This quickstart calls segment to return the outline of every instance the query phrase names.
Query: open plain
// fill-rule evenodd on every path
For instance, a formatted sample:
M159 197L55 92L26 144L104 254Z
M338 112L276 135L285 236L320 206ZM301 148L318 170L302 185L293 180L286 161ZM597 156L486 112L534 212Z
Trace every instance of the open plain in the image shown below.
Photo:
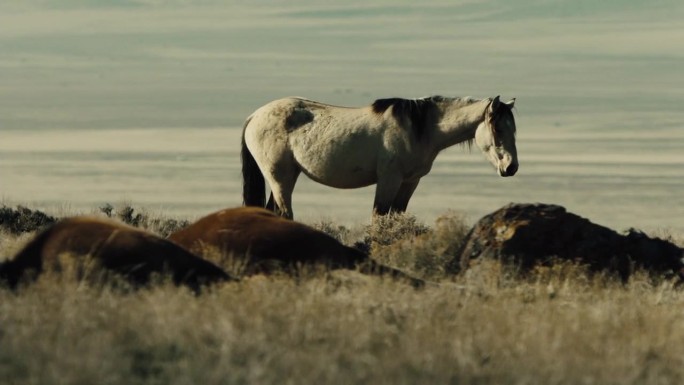
M499 178L476 148L453 148L442 152L407 207L409 214L373 229L369 226L373 189L335 190L300 177L293 197L297 218L335 235L348 245L375 236L370 256L434 283L417 290L405 283L346 271L302 271L299 276L252 277L215 287L199 295L165 280L139 291L117 282L86 283L68 274L48 275L16 292L0 287L0 384L668 384L684 382L684 295L673 279L637 271L625 284L610 274L588 274L584 266L562 263L524 273L495 261L483 261L460 275L446 275L444 268L474 221L510 202L558 204L594 222L621 231L634 227L684 245L684 77L684 3L679 0L643 1L537 0L435 1L353 0L337 4L314 1L117 0L2 1L0 8L0 203L12 207L23 205L57 216L97 213L109 201L118 209L132 202L150 217L192 221L218 209L241 205L240 138L243 121L258 105L293 94L340 105L360 106L385 97L459 96L517 98L515 112L520 169L514 178ZM0 261L13 256L35 233L17 235L1 230Z

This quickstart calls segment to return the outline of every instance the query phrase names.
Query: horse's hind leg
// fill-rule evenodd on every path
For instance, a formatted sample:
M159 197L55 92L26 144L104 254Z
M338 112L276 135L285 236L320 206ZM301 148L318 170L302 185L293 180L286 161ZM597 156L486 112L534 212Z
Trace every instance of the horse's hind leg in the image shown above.
M289 166L280 165L276 168L277 172L268 173L264 175L271 188L271 195L268 202L267 207L281 216L292 219L293 218L292 201L292 194L298 177L301 172L293 161Z
M257 124L253 130L248 129L258 123L254 118L251 124L245 131L245 142L271 190L271 194L266 207L282 216L290 218L293 216L291 202L295 183L301 171L288 147L285 129L281 127L268 125L261 126Z
M275 204L273 196L273 193L270 193L269 198L266 204L265 208L271 211L274 211L275 213Z
M275 203L273 211L279 215L291 219L293 218L292 201L292 193L294 189L294 180L291 184L289 183L273 186L272 184L272 191L274 203Z

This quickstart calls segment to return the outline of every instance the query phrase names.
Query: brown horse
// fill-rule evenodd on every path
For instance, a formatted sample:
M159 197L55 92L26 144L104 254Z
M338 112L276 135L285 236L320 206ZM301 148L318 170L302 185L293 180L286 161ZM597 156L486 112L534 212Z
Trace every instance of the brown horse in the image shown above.
M174 283L186 285L197 291L203 285L221 281L235 280L217 266L158 236L114 221L90 217L74 217L60 221L40 233L32 240L12 259L0 265L0 281L6 281L11 288L15 288L21 281L36 276L46 270L54 269L58 271L62 268L60 256L75 258L75 263L84 262L88 255L97 266L122 275L135 286L148 283L153 273L169 273Z
M358 269L362 272L385 274L401 278L407 278L415 285L421 286L422 281L408 277L402 272L376 263L361 251L344 245L329 235L304 224L281 217L266 209L254 207L241 207L221 210L204 217L189 226L170 235L168 239L193 252L202 255L212 249L244 259L245 274L269 273L274 262L285 267L293 267L299 264L306 265L322 264L332 269L342 268L351 269Z

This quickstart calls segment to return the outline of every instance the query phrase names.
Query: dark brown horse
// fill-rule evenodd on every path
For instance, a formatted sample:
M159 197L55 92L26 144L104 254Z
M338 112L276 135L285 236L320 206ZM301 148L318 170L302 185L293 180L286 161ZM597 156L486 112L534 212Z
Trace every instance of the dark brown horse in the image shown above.
M76 259L76 263L82 262L89 258L99 267L122 275L130 282L136 285L148 283L153 273L168 273L175 284L185 284L197 291L203 285L221 281L229 281L234 279L217 266L158 236L114 221L90 217L74 217L60 221L40 233L23 248L14 258L0 265L0 280L6 281L9 286L14 288L23 280L32 278L46 270L61 270L61 255Z
M388 274L395 277L409 278L414 285L420 285L421 281L408 277L400 271L380 265L359 250L344 245L329 235L304 224L281 217L266 209L254 207L241 207L221 210L200 219L188 227L170 235L168 239L193 252L202 255L212 249L216 250L225 255L229 254L239 258L244 258L245 274L268 273L275 261L282 267L292 267L298 265L312 265L321 264L333 269L339 268L356 269L368 273Z

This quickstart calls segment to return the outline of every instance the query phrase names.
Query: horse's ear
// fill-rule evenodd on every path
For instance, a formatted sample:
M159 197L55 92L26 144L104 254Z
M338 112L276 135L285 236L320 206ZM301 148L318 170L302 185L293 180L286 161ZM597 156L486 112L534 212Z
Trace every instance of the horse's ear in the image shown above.
M500 97L498 94L497 96L493 98L492 102L492 106L493 110L497 110L500 106Z
M488 112L491 114L495 112L500 106L500 96L497 95L497 96L492 99L489 105Z
M512 99L505 103L508 107L512 109L514 106L515 100L516 102L516 98L512 98Z

